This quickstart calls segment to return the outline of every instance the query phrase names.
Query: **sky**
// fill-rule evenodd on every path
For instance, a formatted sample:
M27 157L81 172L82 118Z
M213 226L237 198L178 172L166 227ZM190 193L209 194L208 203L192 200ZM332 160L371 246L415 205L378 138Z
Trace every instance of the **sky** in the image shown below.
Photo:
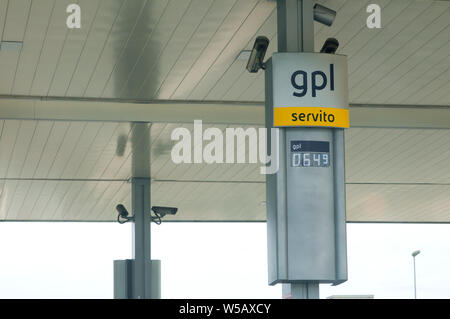
M0 298L113 298L113 260L131 258L131 225L112 223L88 223L2 222L0 228ZM266 223L166 223L159 226L152 224L152 258L162 260L162 298L281 298L281 286L267 286L267 273ZM421 253L416 258L417 280L417 298L450 298L450 224L348 224L348 282L335 287L320 285L320 298L326 298L332 295L372 295L376 298L414 298L412 251L419 249Z

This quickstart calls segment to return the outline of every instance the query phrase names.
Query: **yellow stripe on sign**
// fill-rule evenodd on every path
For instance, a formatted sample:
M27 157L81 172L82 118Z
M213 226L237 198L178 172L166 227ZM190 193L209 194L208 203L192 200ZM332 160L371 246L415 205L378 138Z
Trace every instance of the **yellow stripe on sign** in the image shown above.
M348 109L332 108L308 107L274 107L274 127L289 126L298 126L321 127L330 127L349 128L349 113Z

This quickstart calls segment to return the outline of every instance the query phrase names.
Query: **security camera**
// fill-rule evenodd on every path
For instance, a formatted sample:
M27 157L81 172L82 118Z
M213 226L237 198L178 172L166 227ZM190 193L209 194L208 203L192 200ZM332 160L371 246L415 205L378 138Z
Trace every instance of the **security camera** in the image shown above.
M120 217L124 218L128 217L129 214L125 207L121 204L118 204L116 207L116 209L118 212L120 216Z
M332 25L336 16L336 11L333 10L319 4L315 4L313 8L314 18L314 20L325 25L330 26Z
M122 224L134 219L134 216L129 216L129 212L127 210L122 204L118 204L116 207L116 211L117 210L119 214L118 213L117 221L121 224ZM125 220L120 220L123 219Z
M174 207L169 207L153 206L151 209L155 214L156 215L162 218L163 217L166 215L175 215L177 212L178 208Z
M161 224L161 218L165 216L166 215L175 215L179 209L175 207L168 207L154 206L150 209L154 212L155 216L151 216L151 220L155 222L157 225ZM121 224L134 220L134 214L133 216L129 216L129 212L127 210L122 204L119 204L115 207L119 214L118 213L117 221Z
M161 223L161 218L162 218L166 215L174 215L177 213L178 209L179 208L173 207L168 207L154 206L150 209L154 212L155 216L151 216L153 222L154 222L158 225L162 224Z
M320 53L336 54L335 53L339 47L339 43L337 39L333 38L328 38L323 45L320 51Z
M263 62L269 43L269 39L267 37L263 36L258 36L256 39L252 50L247 64L247 70L251 73L257 73L260 68L265 69L265 65Z

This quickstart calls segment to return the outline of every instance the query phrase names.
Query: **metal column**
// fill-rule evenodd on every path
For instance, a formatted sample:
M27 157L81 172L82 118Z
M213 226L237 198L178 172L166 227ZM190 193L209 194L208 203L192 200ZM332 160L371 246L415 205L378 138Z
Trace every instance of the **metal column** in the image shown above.
M151 183L150 178L150 125L145 123L135 123L133 128L131 144L132 148L132 177L131 181L132 187L132 211L135 217L133 224L132 239L132 257L134 260L134 269L132 279L132 297L136 299L151 298L151 224L150 187Z
M137 299L146 298L151 298L151 233L150 202L150 178L132 178L132 207L135 218L133 225L132 240L133 245L132 250L134 262L133 291L132 295Z
M319 299L319 283L306 283L304 284L283 284L282 290L282 294L283 298L302 299Z
M160 298L161 293L160 270L160 260L151 260L151 204L150 197L151 193L150 164L150 149L151 145L150 134L151 125L146 123L132 123L132 130L131 145L132 151L132 172L131 185L132 201L131 214L135 216L132 222L132 259L128 260L118 260L114 261L114 297L120 299L153 299Z
M278 52L314 52L314 35L313 12L313 5L312 0L277 0L277 20ZM300 283L298 284L283 284L283 296L289 295L292 299L319 299L319 283ZM289 128L280 128L280 130L289 130ZM312 128L306 128L305 130L315 130ZM280 134L285 137L287 134Z
M278 52L314 52L314 35L313 12L313 5L312 0L277 0L277 24L278 46Z

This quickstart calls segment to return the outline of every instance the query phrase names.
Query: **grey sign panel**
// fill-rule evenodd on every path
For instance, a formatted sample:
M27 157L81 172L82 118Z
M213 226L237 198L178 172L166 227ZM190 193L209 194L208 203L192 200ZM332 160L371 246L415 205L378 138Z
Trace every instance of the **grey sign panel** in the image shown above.
M343 129L291 127L279 129L278 140L280 168L277 173L266 176L269 277L269 284L313 282L338 284L347 280L347 272L345 208L344 159L344 148ZM266 72L266 127L273 127L273 117L272 66L269 62ZM271 149L271 135L267 139L269 149Z

